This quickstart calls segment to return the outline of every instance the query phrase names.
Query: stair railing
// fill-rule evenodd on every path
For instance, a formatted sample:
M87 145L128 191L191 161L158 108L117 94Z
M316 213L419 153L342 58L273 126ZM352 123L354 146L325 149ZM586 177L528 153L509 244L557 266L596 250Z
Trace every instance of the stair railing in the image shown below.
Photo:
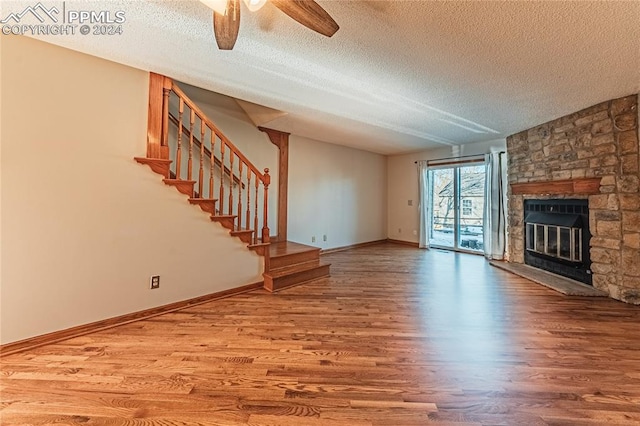
M262 172L241 152L188 96L170 78L151 73L150 89L148 147L147 156L172 161L168 180L194 186L192 199L197 202L215 202L215 211L213 216L224 217L234 220L234 232L252 232L251 244L270 243L270 231L268 225L268 192L270 181L269 168ZM161 100L158 92L162 88ZM161 113L161 124L157 119Z

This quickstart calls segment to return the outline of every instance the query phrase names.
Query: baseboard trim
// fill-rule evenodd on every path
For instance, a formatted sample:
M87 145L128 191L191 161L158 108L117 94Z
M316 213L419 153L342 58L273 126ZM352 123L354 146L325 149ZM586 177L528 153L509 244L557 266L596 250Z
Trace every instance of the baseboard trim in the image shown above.
M205 303L214 300L221 299L263 288L264 282L260 281L258 282L235 288L165 305L115 317L78 326L2 345L0 345L0 358L6 356L33 349L44 345L51 344L92 333L116 327L122 325L146 319L160 315L180 310Z
M342 251L369 246L380 244L384 243L388 241L386 238L381 240L376 240L368 242L359 243L351 245L334 248L322 250L320 251L320 255L323 255Z
M419 248L419 243L392 239L387 239L387 242L395 244L397 244L409 246L416 248Z

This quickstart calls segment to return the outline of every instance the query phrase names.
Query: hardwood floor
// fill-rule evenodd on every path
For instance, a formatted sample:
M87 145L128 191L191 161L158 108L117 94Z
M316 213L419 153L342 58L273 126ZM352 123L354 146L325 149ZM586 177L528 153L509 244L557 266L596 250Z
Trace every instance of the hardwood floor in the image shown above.
M326 255L323 260L332 263L332 277L272 294L259 290L2 358L0 413L3 425L26 424L139 425L420 425L428 424L503 425L635 425L640 424L640 308L603 298L568 297L488 265L482 257L434 250L425 251L399 245L384 244Z

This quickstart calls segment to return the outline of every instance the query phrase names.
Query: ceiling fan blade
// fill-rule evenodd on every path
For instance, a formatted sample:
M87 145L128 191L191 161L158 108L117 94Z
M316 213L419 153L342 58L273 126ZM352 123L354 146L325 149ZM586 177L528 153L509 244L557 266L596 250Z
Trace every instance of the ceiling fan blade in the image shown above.
M322 7L312 0L270 0L270 2L283 12L295 20L308 28L325 36L330 37L339 29L338 25L333 19Z
M240 7L239 0L229 0L227 4L227 12L223 15L213 11L213 21L214 33L219 50L232 50L238 37L240 22Z

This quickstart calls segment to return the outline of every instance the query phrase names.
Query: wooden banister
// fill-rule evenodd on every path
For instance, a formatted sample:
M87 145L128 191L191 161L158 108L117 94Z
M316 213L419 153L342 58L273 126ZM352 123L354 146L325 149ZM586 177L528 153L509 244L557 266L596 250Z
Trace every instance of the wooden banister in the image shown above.
M252 164L246 157L224 134L218 127L213 124L199 107L189 99L183 91L174 83L172 83L172 91L176 93L178 97L184 99L186 105L195 112L198 117L203 120L207 127L215 133L231 151L235 153L253 172L263 180L264 176L257 167Z
M222 165L220 159L212 155L211 150L204 145L199 138L194 136L193 139L194 146L200 150L204 150L205 156L212 158L216 167L224 167L224 173L228 176L232 176L234 183L238 185L242 185L243 190L245 187L245 183L240 180L237 175L231 173L228 167ZM169 119L170 123L178 127L180 121L173 115L169 112ZM182 125L182 134L188 138L190 138L190 134L189 130L186 126Z
M260 170L247 158L185 93L182 89L169 78L156 74L151 74L150 81L149 121L147 158L174 159L164 182L174 186L191 197L190 201L213 212L212 219L231 229L234 235L241 235L257 247L270 241L268 222L268 191L271 180L268 169ZM260 185L264 190L259 192ZM213 198L217 192L218 198Z

